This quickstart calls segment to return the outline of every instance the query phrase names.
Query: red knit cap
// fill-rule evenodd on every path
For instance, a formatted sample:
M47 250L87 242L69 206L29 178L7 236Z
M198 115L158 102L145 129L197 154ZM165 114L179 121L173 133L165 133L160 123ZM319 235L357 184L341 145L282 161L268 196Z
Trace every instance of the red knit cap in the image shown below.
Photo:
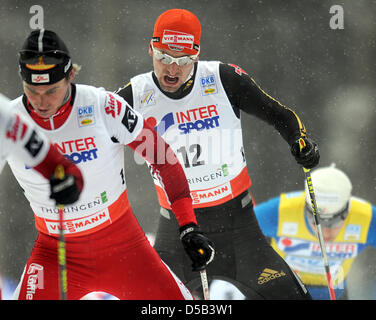
M156 21L153 34L153 46L157 48L183 52L190 55L194 55L198 53L200 48L201 26L199 20L194 14L187 10L181 9L171 9L161 14Z

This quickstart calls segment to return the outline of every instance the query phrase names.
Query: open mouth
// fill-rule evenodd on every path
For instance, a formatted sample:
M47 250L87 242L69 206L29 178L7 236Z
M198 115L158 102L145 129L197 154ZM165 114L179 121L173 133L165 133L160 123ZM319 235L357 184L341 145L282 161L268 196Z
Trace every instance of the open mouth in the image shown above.
M178 83L177 82L179 81L179 78L177 77L171 77L166 75L165 77L164 75L164 80L166 84L174 85Z

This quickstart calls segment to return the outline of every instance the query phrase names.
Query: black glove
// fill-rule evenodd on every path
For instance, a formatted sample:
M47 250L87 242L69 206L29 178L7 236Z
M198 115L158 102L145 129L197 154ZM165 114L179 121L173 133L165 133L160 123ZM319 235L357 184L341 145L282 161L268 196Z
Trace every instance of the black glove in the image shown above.
M184 248L188 255L192 261L192 271L198 271L203 270L214 258L215 251L213 242L203 235L196 224L191 223L180 227L180 238L182 242Z
M318 165L320 157L318 148L316 143L312 141L307 138L301 138L304 142L305 146L301 151L300 148L300 144L299 140L295 141L291 146L291 152L295 158L298 164L302 165L304 168L309 169L313 168Z
M51 193L50 198L55 200L57 205L64 205L71 204L77 201L79 197L80 193L78 186L76 182L76 178L72 175L66 174L63 179L58 179L54 174L50 179L50 187Z

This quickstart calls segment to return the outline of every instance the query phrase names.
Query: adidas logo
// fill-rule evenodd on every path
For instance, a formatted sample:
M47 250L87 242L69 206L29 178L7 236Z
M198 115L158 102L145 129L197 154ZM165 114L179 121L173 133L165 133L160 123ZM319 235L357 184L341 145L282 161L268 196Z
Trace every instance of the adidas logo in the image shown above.
M268 268L265 268L258 278L258 284L263 284L269 281L286 275L283 271L279 272Z

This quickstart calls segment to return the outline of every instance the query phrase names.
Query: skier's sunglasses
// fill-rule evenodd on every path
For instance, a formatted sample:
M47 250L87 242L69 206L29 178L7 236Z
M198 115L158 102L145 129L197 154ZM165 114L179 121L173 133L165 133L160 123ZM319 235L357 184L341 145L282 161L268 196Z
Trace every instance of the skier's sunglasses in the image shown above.
M199 51L198 53L194 55L190 55L176 58L171 56L156 49L152 46L151 47L154 55L156 59L161 61L164 65L169 65L175 62L178 66L184 66L193 63L199 54Z
M22 63L34 65L32 64L38 64L42 58L45 65L59 64L63 63L69 57L67 53L63 51L58 50L54 50L42 52L31 50L21 50L19 53L20 62Z

